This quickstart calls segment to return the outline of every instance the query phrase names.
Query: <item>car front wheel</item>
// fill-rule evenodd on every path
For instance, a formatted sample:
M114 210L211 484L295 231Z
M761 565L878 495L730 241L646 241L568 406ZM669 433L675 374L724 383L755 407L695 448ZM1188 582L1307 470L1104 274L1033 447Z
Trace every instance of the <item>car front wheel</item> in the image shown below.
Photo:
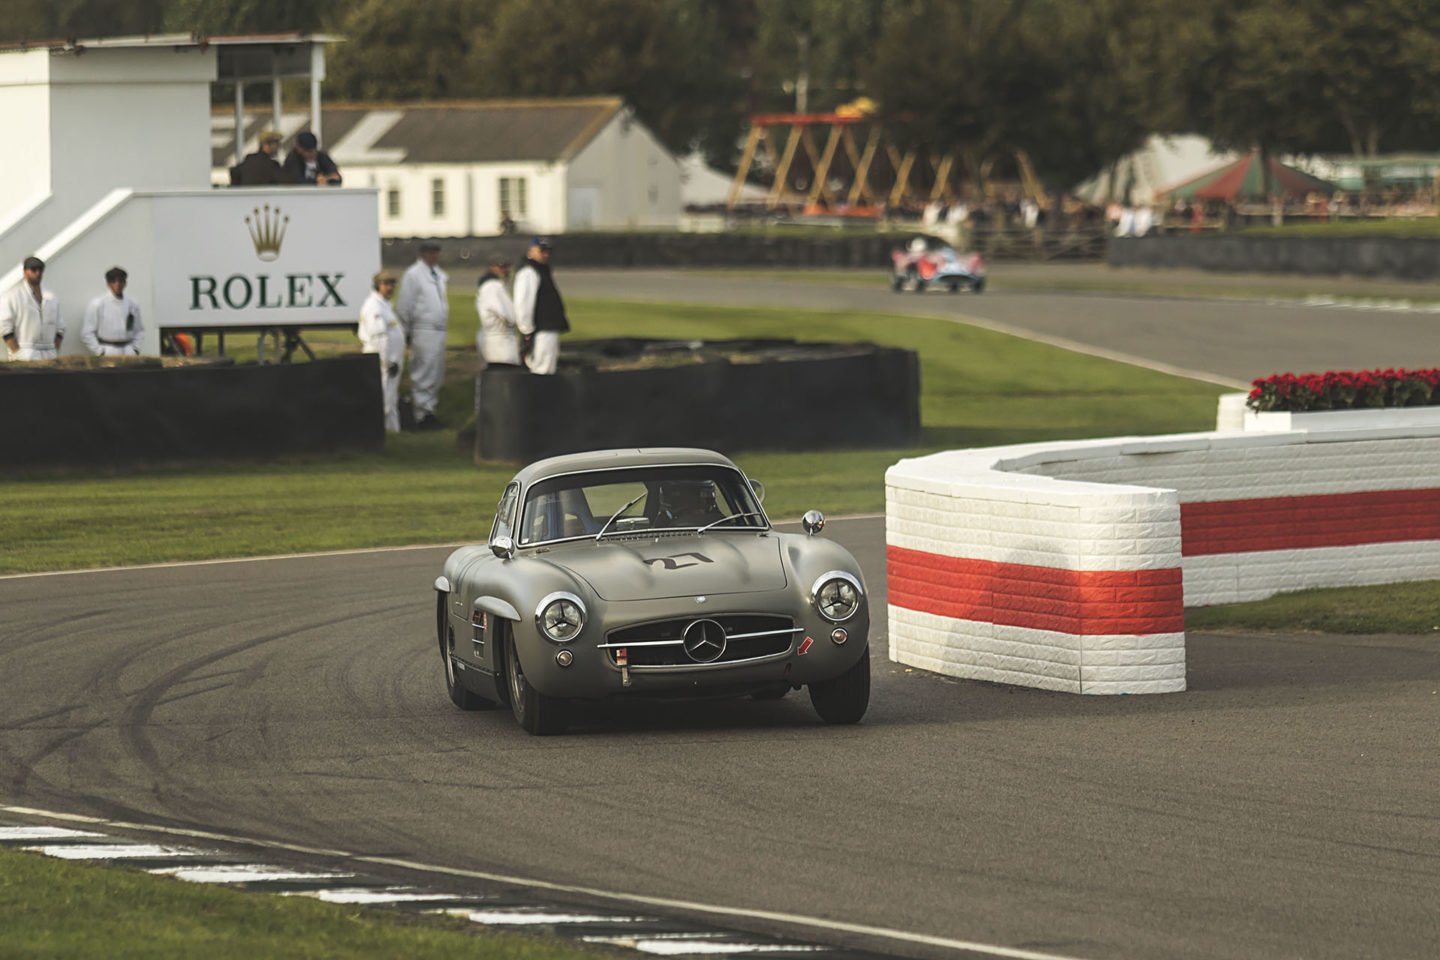
M864 715L868 707L870 688L870 658L868 644L854 665L833 679L809 684L809 692L813 707L824 721L831 724L856 724Z
M564 732L568 721L564 701L543 695L527 682L515 648L514 634L512 629L508 633L505 651L505 667L510 703L514 717L522 728L533 735L552 735Z
M453 704L463 710L472 711L494 709L498 704L494 701L478 695L464 686L459 678L455 660L453 631L449 629L445 615L445 596L440 594L437 603L437 618L440 635L440 644L447 692Z

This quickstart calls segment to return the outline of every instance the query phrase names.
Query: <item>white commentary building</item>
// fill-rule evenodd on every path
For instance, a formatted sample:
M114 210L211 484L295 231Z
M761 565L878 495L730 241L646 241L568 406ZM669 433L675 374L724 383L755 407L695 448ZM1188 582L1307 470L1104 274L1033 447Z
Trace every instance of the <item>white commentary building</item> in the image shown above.
M427 102L407 104L324 105L321 121L321 146L339 166L347 187L377 187L381 236L388 238L488 236L498 234L506 212L519 233L557 233L582 230L674 229L682 213L680 164L617 96L549 99ZM228 168L235 162L234 117L227 111L212 115L213 181L228 184ZM312 126L308 113L281 112L280 132L285 138L282 155L292 147L296 134ZM269 111L246 115L243 154L255 150L255 136L275 122Z

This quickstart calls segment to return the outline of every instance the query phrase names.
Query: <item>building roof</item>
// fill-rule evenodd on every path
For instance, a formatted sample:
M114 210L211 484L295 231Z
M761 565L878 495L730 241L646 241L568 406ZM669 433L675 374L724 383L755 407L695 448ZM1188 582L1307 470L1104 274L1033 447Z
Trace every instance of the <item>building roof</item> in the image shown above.
M340 166L409 163L495 163L525 161L562 162L573 158L624 106L620 97L422 102L417 103L326 105L321 114L322 146ZM213 166L228 166L233 163L233 111L219 110L212 115ZM309 128L308 113L282 114L283 151L291 149L296 134ZM245 120L246 153L253 150L253 137L274 122L270 111L247 113Z
M340 42L343 38L336 35L286 32L280 33L208 36L198 34L177 33L80 39L64 38L0 43L0 52L22 52L35 49L66 50L81 50L93 48L139 48L207 46L267 46L279 44Z

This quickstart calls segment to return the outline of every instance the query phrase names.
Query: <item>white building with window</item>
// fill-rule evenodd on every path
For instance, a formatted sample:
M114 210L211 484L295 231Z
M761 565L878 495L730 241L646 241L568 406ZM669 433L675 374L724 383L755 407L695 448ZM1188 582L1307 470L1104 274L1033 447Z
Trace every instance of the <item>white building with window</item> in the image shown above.
M321 146L339 166L346 186L373 186L379 190L381 235L387 238L486 236L498 234L507 215L519 234L677 227L682 209L680 164L616 96L532 100L428 102L415 104L324 106ZM214 183L226 183L235 152L232 114L216 113L212 133ZM282 154L293 147L294 135L310 127L309 114L281 112ZM242 154L254 151L254 138L274 121L268 112L247 117Z

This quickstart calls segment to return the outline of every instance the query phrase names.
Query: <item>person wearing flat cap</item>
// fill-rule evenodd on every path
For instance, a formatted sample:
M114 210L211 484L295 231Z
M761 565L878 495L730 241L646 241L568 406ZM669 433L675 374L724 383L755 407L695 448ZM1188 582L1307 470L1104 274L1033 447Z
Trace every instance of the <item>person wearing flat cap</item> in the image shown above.
M301 185L320 185L339 186L343 182L337 167L326 151L320 150L316 135L307 130L296 135L295 146L286 157L283 168L294 183Z
M7 348L7 359L14 361L51 359L57 356L66 329L55 294L43 286L44 261L32 256L23 261L23 280L0 298L0 337Z
M420 244L418 260L406 270L402 279L396 310L410 346L410 377L416 430L437 429L442 425L435 415L439 392L443 382L448 312L448 274L438 266L440 243L426 240Z
M279 153L282 137L275 130L264 130L257 137L258 150L246 156L240 164L230 169L231 186L263 186L295 183L293 179L275 158Z
M518 329L524 338L526 362L532 373L553 375L558 367L559 336L570 329L561 296L552 278L550 264L550 242L545 237L533 237L526 258L515 275L514 294Z
M144 330L139 306L125 294L129 274L122 268L115 266L106 272L105 278L109 293L95 298L87 306L82 327L81 339L91 354L98 356L128 356L140 354L140 345Z
M378 354L383 401L385 430L393 432L400 431L399 408L399 384L405 349L405 336L399 320L389 301L394 294L397 279L390 273L382 270L372 277L372 291L362 305L357 333L362 343L362 352Z
M509 259L500 254L491 258L486 272L480 277L476 298L476 308L480 323L477 335L477 350L487 366L495 364L519 365L521 360L516 337L517 329L515 307L506 289L505 283L510 271Z

